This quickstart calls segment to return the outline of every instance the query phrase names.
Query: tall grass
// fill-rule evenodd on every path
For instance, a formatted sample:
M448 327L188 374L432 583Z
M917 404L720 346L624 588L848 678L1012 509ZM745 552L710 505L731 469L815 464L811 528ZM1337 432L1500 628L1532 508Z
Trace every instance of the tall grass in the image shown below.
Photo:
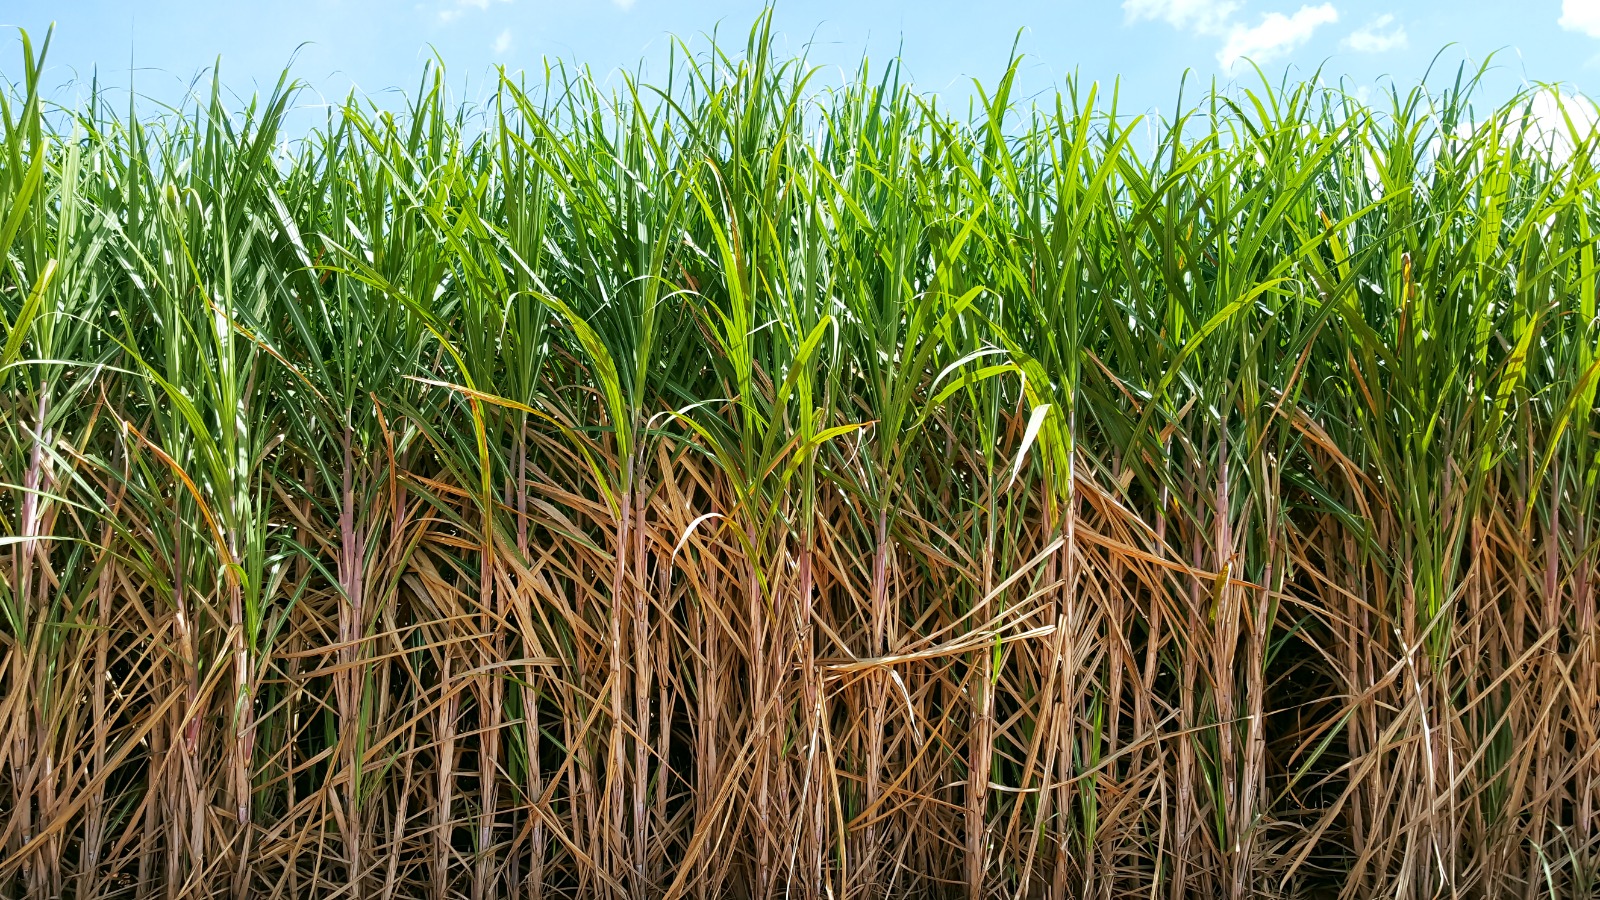
M662 87L550 69L532 85L506 74L484 105L453 105L435 69L398 114L350 97L306 135L286 132L296 84L241 102L213 81L173 110L114 109L103 91L62 110L41 94L42 49L22 40L22 73L0 100L0 883L9 896L687 897L1082 896L1592 897L1600 881L1600 575L1596 149L1587 100L1553 121L1550 88L1476 108L1474 74L1363 103L1312 82L1204 95L1163 121L1130 117L1088 84L1020 104L1013 66L960 116L905 85L893 65L823 87L803 61L775 56L765 16L740 52L678 46Z

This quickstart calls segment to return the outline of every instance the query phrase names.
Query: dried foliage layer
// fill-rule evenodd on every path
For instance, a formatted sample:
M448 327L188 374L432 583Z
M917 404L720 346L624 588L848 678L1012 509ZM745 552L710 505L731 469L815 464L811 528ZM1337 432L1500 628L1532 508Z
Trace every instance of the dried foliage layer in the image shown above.
M1172 122L1137 122L1082 87L1019 106L1008 73L963 117L867 69L831 90L770 51L764 19L740 54L681 55L662 90L554 74L534 90L508 78L481 108L452 107L435 72L398 116L352 99L303 139L283 133L294 87L232 107L221 89L155 117L114 113L95 92L73 110L46 107L34 50L0 111L0 528L0 876L12 896L686 897L1077 896L1593 897L1600 863L1596 249L1596 141L1543 92L1472 114L1470 77L1441 92L1394 93L1373 108L1309 83L1203 99Z

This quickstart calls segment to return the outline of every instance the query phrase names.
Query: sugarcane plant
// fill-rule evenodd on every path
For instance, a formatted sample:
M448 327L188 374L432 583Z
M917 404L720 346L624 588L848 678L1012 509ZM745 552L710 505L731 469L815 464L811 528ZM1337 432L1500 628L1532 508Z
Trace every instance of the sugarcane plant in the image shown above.
M965 104L916 90L896 60L836 73L779 53L769 10L740 42L673 40L664 78L602 78L570 62L496 73L484 99L457 103L436 60L404 101L351 95L310 112L290 72L260 96L237 97L214 68L177 105L117 104L93 81L58 105L43 73L49 42L19 33L0 103L0 886L6 896L715 897L1591 896L1600 884L1600 493L1597 106L1557 85L1494 98L1474 67L1363 101L1316 78L1186 89L1167 117L1130 115L1118 89L1077 80L1024 100L1016 55Z

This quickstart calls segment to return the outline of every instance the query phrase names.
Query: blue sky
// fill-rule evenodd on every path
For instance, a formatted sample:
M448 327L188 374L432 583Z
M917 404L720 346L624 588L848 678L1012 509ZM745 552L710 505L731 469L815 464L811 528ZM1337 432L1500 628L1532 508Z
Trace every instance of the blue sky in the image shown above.
M1141 111L1170 108L1181 76L1254 80L1243 59L1254 59L1276 77L1287 69L1304 75L1321 66L1324 78L1367 92L1393 81L1405 87L1422 77L1437 52L1444 51L1436 72L1496 55L1491 91L1508 93L1531 81L1564 82L1572 90L1600 94L1600 0L1460 0L1452 3L1405 0L1010 0L983 2L874 0L789 0L778 5L777 26L791 50L811 43L810 58L819 64L853 66L864 52L877 61L901 53L918 87L962 99L973 75L991 83L1001 71L1020 28L1026 88L1048 89L1073 72L1106 85L1120 75L1125 106ZM669 32L692 38L715 27L739 39L762 6L760 0L282 0L270 3L221 0L6 0L0 4L0 24L25 28L38 40L53 21L57 25L48 78L66 100L97 66L103 83L126 86L131 57L140 91L165 100L176 99L189 79L221 56L224 79L237 92L270 83L299 47L295 73L329 98L354 88L381 99L386 88L414 88L423 62L435 49L446 61L458 94L467 98L490 81L494 65L537 70L544 56L582 61L602 73L622 67L661 71ZM0 36L0 77L20 76L15 31Z

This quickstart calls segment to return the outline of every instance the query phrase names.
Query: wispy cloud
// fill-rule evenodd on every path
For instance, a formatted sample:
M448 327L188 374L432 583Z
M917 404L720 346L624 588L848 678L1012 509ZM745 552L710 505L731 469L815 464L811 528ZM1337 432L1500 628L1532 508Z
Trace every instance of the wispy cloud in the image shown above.
M1241 7L1241 0L1123 0L1126 22L1160 21L1178 30L1201 36L1223 38L1223 45L1216 57L1223 69L1230 70L1242 59L1247 57L1259 63L1271 61L1307 42L1318 27L1338 21L1338 12L1331 3L1303 7L1289 15L1277 12L1265 14L1257 25L1249 27L1234 20Z
M508 28L502 30L496 38L493 45L493 53L498 56L503 55L511 49L513 41L512 31Z
M1233 26L1223 47L1216 56L1223 70L1231 70L1242 60L1247 58L1259 64L1270 62L1308 42L1317 28L1338 21L1338 12L1331 4L1326 3L1316 6L1304 6L1290 16L1275 12L1264 15L1260 23L1253 27Z
M1396 17L1390 13L1379 16L1347 36L1342 43L1346 48L1359 53L1381 53L1397 49L1405 49L1408 45L1408 36L1403 26L1394 24Z
M487 11L491 6L502 3L510 4L513 0L443 0L442 7L438 11L437 15L439 22L447 24L453 22L469 12L478 11ZM634 6L635 0L612 0L613 5L622 10L629 10Z
M1124 0L1123 7L1128 22L1161 21L1179 30L1192 31L1205 35L1218 35L1224 32L1226 23L1238 9L1240 4L1234 0Z
M1600 38L1600 0L1562 0L1562 14L1557 23L1566 30L1579 32L1591 37Z
M453 2L439 11L438 16L440 22L447 23L454 21L469 11L485 11L495 2L508 3L512 0L453 0Z

